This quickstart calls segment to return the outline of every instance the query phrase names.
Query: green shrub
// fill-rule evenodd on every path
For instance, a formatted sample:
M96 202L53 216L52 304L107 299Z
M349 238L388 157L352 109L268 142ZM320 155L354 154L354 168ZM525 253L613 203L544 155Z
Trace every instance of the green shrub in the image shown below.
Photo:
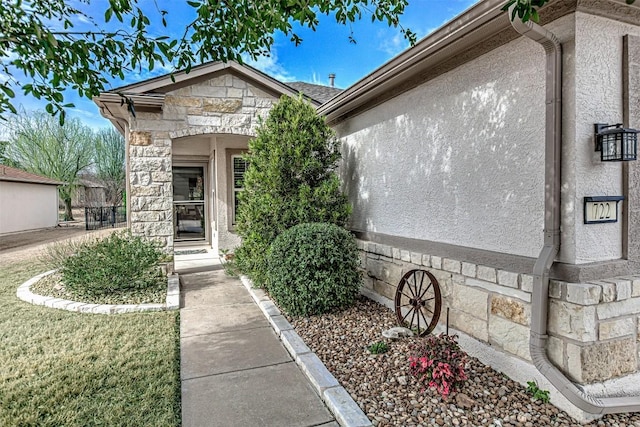
M271 110L268 117L257 130L257 137L249 142L249 154L245 157L249 164L243 183L244 189L239 196L239 205L236 219L238 233L242 238L242 243L235 251L235 262L239 270L250 277L256 286L264 287L266 264L266 254L272 242L283 232L293 226L301 223L324 222L345 226L351 211L345 195L340 191L340 182L335 170L340 159L339 143L333 131L305 99L284 96Z
M333 224L321 223L306 223L292 227L276 238L268 253L266 279L267 289L276 302L289 314L299 316L324 313L333 309L351 305L358 293L362 278L358 266L358 251L353 236L346 230Z
M79 294L92 295L100 295L132 289L140 290L157 286L162 279L162 274L158 266L159 261L165 256L155 244L140 237L133 236L128 232L116 232L101 240L84 244L74 254L63 261L61 270L63 283L72 291Z

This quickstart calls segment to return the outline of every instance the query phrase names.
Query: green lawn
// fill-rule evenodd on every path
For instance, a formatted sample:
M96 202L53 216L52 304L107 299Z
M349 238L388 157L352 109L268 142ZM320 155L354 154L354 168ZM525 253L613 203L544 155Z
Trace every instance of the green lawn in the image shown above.
M0 426L180 426L179 333L179 312L163 312L111 315L80 314L31 305L17 299L15 293L18 286L42 270L34 263L25 262L0 266Z

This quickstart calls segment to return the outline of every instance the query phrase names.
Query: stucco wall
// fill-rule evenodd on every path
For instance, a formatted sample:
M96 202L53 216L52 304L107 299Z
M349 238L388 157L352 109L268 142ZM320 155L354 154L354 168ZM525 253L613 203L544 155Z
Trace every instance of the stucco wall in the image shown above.
M620 258L622 254L622 223L585 225L583 221L583 197L605 195L610 196L623 195L622 163L600 162L600 153L594 151L593 130L593 123L605 123L614 124L623 122L623 36L627 34L640 35L640 27L622 23L609 19L583 13L576 13L575 59L576 63L575 94L576 115L575 122L575 150L574 163L562 165L574 169L577 177L575 188L575 197L565 203L575 203L573 211L573 229L567 228L564 234L573 233L575 242L575 262L579 263Z
M0 181L0 224L0 235L7 233L53 227L58 224L58 202L57 187L53 185L46 185L4 181Z
M487 54L339 125L337 129L344 142L343 176L350 199L354 205L353 225L356 229L527 256L536 256L542 244L544 128L544 67L542 51L517 56L514 52L529 52L532 42L520 39Z
M338 125L337 129L344 142L343 178L354 208L353 225L356 229L536 258L543 242L545 56L542 47L531 40L520 38ZM601 122L618 123L622 121L622 38L624 34L639 34L640 28L584 13L575 13L557 20L547 26L563 43L562 243L558 261L574 265L622 258L623 223L583 225L583 200L585 196L622 195L622 166L618 163L602 163L593 147L593 124Z

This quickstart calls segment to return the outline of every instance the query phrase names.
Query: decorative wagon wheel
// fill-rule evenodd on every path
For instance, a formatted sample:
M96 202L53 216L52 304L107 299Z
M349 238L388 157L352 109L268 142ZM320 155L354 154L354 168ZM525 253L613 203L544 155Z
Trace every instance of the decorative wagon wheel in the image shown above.
M420 336L424 336L432 332L438 322L441 309L441 294L439 285L437 280L430 272L423 270L411 270L403 276L398 285L395 296L395 311L399 324L412 330Z

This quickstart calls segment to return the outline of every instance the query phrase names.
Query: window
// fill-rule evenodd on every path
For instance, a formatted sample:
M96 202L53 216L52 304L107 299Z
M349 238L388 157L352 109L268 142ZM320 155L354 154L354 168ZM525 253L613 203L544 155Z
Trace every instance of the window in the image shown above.
M236 224L236 214L239 203L238 195L244 188L244 175L247 169L248 164L241 155L231 155L232 165L232 180L233 178L232 191L233 203L232 224Z

